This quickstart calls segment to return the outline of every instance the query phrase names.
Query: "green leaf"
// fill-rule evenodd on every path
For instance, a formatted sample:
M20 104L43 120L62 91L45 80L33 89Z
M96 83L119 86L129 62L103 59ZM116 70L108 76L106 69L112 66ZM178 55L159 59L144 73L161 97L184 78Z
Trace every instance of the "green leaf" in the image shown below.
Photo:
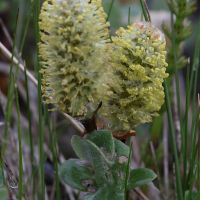
M89 134L86 135L85 138L91 141L104 151L107 153L110 153L112 157L114 154L114 142L112 134L110 131L100 130L98 131L94 131L93 133Z
M130 172L130 176L128 182L128 189L132 189L148 183L154 180L157 176L152 170L145 168L140 168L136 169L132 169Z
M4 186L2 187L0 187L0 199L3 200L7 200L8 198L8 192L6 187Z
M93 172L92 169L91 164L80 160L81 159L69 159L62 164L59 170L60 178L61 176L62 180L70 186L78 190L83 191L87 191L87 187L83 185L82 181L85 180L93 180L94 178Z
M83 199L84 200L123 200L124 198L124 193L118 193L116 192L116 188L112 187L104 187L102 188L95 193L93 194L86 194Z
M94 160L96 160L96 155L98 158L103 157L101 158L107 162L107 163L112 164L112 161L108 160L107 158L99 147L91 141L88 140L84 138L78 136L74 136L72 139L71 143L74 149L74 150L78 157L89 161L89 162L93 163Z
M106 169L109 169L108 164L112 164L114 162L109 161L105 156L104 154L100 149L100 148L90 141L85 139L78 136L74 136L72 139L71 143L74 149L74 150L78 157L86 160L90 162L94 168L97 185L101 187L102 185L103 187L106 181L107 181L106 176Z
M129 147L122 142L116 139L114 139L115 149L116 154L119 156L125 155L128 159L130 149L129 148Z

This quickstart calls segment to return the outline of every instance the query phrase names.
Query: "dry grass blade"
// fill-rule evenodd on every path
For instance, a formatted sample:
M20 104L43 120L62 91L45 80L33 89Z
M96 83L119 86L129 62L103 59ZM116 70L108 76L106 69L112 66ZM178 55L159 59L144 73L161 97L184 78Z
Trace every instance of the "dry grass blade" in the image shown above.
M84 133L84 129L77 121L67 114L65 113L62 114L71 122L71 123L80 133ZM0 42L0 49L8 59L11 59L12 55L10 51ZM34 76L27 70L26 69L27 76L35 85L36 87L38 84L38 83ZM24 72L24 68L25 69L23 65L21 64L19 64L19 67L22 72ZM13 57L13 61L17 66L18 62L18 61L16 57Z
M12 54L0 41L0 49L8 59L11 59L12 55ZM27 70L27 75L32 82L37 86L38 82L37 81L31 73ZM17 65L18 65L18 61L16 57L13 57L13 62ZM19 64L19 67L22 72L24 72L24 66L21 64Z
M141 192L142 191L137 188L133 189L133 191L138 195L140 199L145 200L150 200Z

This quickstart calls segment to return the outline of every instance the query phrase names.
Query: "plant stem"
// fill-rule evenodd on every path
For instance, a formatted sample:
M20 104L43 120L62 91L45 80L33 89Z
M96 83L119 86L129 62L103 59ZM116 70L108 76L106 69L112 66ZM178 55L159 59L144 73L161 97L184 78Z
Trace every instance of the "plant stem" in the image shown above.
M126 200L127 187L129 175L130 169L130 161L132 153L132 142L131 145L128 147L130 148L128 161L126 175L125 185L124 196L124 200Z
M198 173L197 177L198 183L198 191L200 191L200 115L198 116L199 120L198 122L199 128L198 141L197 146L198 144L198 165L197 163L198 169ZM199 94L198 95L198 107L200 107L200 103Z
M13 88L12 84L13 84L12 78L13 68L13 63L14 51L16 43L16 36L17 26L19 11L18 9L16 20L14 35L14 39L13 43L12 52L11 63L9 76L8 89L7 97L6 114L5 124L4 137L2 147L2 152L3 156L5 152L7 137L9 124L12 108L11 105L11 101L13 101L13 99L11 97L12 92Z
M21 135L21 128L20 115L19 104L18 97L17 86L15 82L15 87L16 103L17 107L18 123L18 140L19 144L18 142L19 152L19 200L22 200L22 188L23 190L22 186L23 176L22 178L23 170L22 154L22 150Z
M179 161L177 152L175 136L173 121L172 116L170 103L168 90L167 86L166 79L164 79L165 98L166 106L167 108L168 120L170 132L171 141L172 145L172 148L175 160L175 168L176 182L178 198L179 200L183 200L183 194L181 184L180 170L179 165Z
M56 130L55 125L55 121L53 118L53 125L54 141L54 146L55 158L54 165L56 173L56 200L60 200L60 195L59 182L58 167L58 158L57 147L57 143Z
M106 20L108 23L108 21L110 17L111 11L113 6L114 0L112 0L110 7L109 6L108 16Z
M39 138L40 156L40 166L41 178L42 196L42 200L45 200L45 190L44 173L44 162L43 147L44 135L42 113L42 101L41 84L41 76L40 71L39 73L41 67L40 64L40 58L38 57L39 55L39 48L37 44L37 70L38 86L38 104L39 122ZM36 23L36 43L38 44L40 42L39 29L38 23L39 21L40 2L40 0L36 0L36 17L35 15Z
M142 0L140 0L140 3L142 8L143 14L145 18L145 22L146 20L148 23L149 19L147 15L146 9L144 3L144 1Z
M184 163L183 162L184 166L184 170L183 183L183 191L185 191L186 187L186 181L187 173L186 175L187 167L187 145L188 147L187 143L188 139L187 140L188 130L188 118L189 102L189 65L190 67L189 62L188 60L187 72L186 89L186 98L185 115L184 125L185 125L184 131L185 129L184 137L185 135L184 142L184 148L183 157L184 155L183 159Z

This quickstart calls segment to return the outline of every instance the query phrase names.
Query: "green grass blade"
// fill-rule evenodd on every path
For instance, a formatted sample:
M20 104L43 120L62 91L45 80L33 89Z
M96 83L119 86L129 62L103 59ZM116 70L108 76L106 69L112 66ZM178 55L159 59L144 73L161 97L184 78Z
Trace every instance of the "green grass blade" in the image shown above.
M128 18L128 24L130 27L130 8L129 6Z
M190 87L189 95L191 94L192 86L193 88L193 96L192 113L192 117L191 134L191 140L192 142L194 135L195 117L195 113L196 97L197 80L198 76L199 62L200 43L200 23L199 23L196 42L195 51L193 59L193 63L191 72ZM193 80L194 72L195 70L195 78L194 83L193 85ZM190 96L189 97L190 99Z
M17 68L15 72L14 79L14 83L15 83L17 82L18 74L19 67L20 61L21 56L24 45L25 40L29 24L30 20L31 14L33 11L34 0L33 0L29 14L25 29L22 40L20 47L20 52L18 56L18 61ZM11 99L14 99L14 93L15 95L14 89L11 95ZM13 101L12 101L10 106L11 108L9 109L11 109L13 105Z
M197 83L199 64L199 60L200 44L200 23L199 23L196 42L195 51L193 59L192 71L191 72L190 85L189 96L191 93L192 87L193 85L193 96L192 113L192 117L191 134L191 145L190 143L191 148L190 161L190 166L189 175L186 182L189 183L189 180L191 180L193 175L192 171L194 167L195 153L195 144L196 138L197 128L195 124L199 123L198 122L199 109L198 108L198 113L196 117L195 114L196 97L196 93ZM194 71L195 71L195 75L194 86L193 84ZM197 120L194 119L196 118ZM194 130L195 128L195 132Z
M175 134L173 122L171 110L171 108L169 96L166 80L165 78L164 80L165 98L166 107L167 107L168 120L170 132L170 136L172 145L172 150L174 155L175 161L175 170L176 182L178 198L179 200L183 200L183 196L181 180L180 174L179 161L177 151L175 136Z
M18 140L19 144L18 142L19 152L19 194L18 196L19 200L22 200L22 189L23 189L22 185L23 177L22 178L23 170L22 154L22 150L21 135L21 129L20 114L19 104L18 97L17 86L15 83L15 87L16 103L17 110L18 122Z
M31 173L33 173L34 169L34 156L33 141L32 137L31 124L31 114L29 101L29 97L28 84L26 70L26 65L24 70L25 78L25 87L26 91L27 103L27 109L29 128L29 135L30 149L31 153L30 151L31 156L30 161L31 159ZM34 178L33 181L33 192L34 190L34 184L35 186L34 182Z
M200 198L200 190L199 190L195 199L195 200L199 200Z
M183 184L183 191L185 191L186 187L186 182L187 176L186 171L187 173L187 157L188 137L187 139L188 133L188 118L189 102L189 66L190 66L188 61L187 71L186 88L186 97L185 114L185 118L184 123L185 127L184 128L185 131L184 136L185 137L184 140L184 150L183 154L184 158L183 157L184 164L183 162L184 167Z
M40 164L41 182L42 199L40 200L45 200L45 190L44 173L44 157L43 149L44 133L43 126L42 109L42 100L41 83L41 76L40 71L39 73L41 67L40 64L40 58L38 57L39 55L39 49L37 45L37 70L38 86L38 104L39 122L39 140ZM35 15L36 23L36 44L38 44L40 41L39 28L38 24L39 20L40 2L40 0L36 0L36 17Z
M2 155L4 155L5 151L7 138L9 123L12 110L11 103L12 105L13 98L11 98L11 96L13 89L13 83L12 79L13 67L13 63L14 51L16 43L16 35L17 29L18 17L19 11L18 9L16 20L14 35L14 39L13 43L12 52L11 62L10 69L9 77L8 88L7 98L6 113L5 124L4 137L2 147Z
M191 94L193 84L192 83L194 75L195 67L197 68L199 64L199 58L200 42L200 21L198 27L197 36L195 50L193 60L192 70L191 72L190 87L190 93L188 94ZM195 84L194 85L195 87ZM196 90L195 91L196 93Z
M125 188L124 193L125 191L124 196L124 200L126 200L127 187L129 175L130 169L130 161L132 153L132 144L131 142L130 148L128 161L127 168L126 177L125 184Z
M108 16L106 20L107 21L109 21L109 19L111 12L113 6L114 0L112 0L110 7L109 6Z
M197 172L197 168L196 166L194 172L195 170L195 172L191 180L190 184L189 193L187 199L188 200L190 200L192 196L193 187L195 180Z
M77 196L76 200L79 200L80 192L79 190Z
M142 9L143 14L145 18L145 22L146 20L148 23L149 20L147 15L146 8L145 8L143 0L140 0L140 2Z
M198 117L200 113L200 108L199 106L197 115L195 122L195 128L193 136L191 143L191 148L190 163L190 169L188 174L187 181L185 182L190 183L188 182L192 179L193 173L194 163L197 152L197 149L195 144L196 142L197 131L198 127L198 123L199 119Z
M20 54L21 54L23 50L24 44L26 38L27 32L28 29L31 16L32 13L33 15L34 1L36 0L32 0L31 2L31 6L29 14L26 25L23 36L20 48Z
M60 200L61 199L60 196L59 182L58 167L58 160L57 145L57 140L56 131L55 124L55 120L53 120L53 124L54 140L54 148L55 156L55 160L54 164L55 170L56 174L55 172L56 178L56 200Z
M198 125L199 129L198 136L198 140L197 144L198 150L198 161L197 165L198 171L198 176L197 174L198 178L197 176L198 183L197 181L198 187L199 192L200 190L200 117L198 114ZM200 107L200 101L199 103L200 98L199 100L199 94L198 96L198 107Z
M49 133L50 148L51 151L53 156L53 164L54 162L55 157L54 146L53 139L53 135L50 123L50 119L48 111L48 105L45 104L45 113L44 111L45 121L46 121Z

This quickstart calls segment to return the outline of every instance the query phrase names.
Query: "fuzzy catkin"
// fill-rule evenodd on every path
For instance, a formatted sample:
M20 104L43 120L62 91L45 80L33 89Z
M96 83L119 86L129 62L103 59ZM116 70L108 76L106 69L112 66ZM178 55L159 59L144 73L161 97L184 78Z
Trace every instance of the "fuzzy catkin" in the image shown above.
M119 36L112 37L113 45L114 45L112 57L112 66L115 72L113 78L120 84L115 86L110 90L114 93L108 99L103 102L104 106L101 113L106 117L108 126L112 131L121 134L124 132L119 132L119 130L127 131L133 129L137 125L152 121L152 116L156 116L159 114L156 113L164 102L164 89L162 85L163 79L169 75L165 72L167 65L165 61L166 54L165 47L166 44L164 34L152 24L147 22L142 22L138 23L135 23L130 26L127 26L127 29L121 28L115 33Z
M109 37L109 23L105 20L107 16L101 6L101 0L92 0L91 2L87 0L69 0L65 1L61 0L46 0L43 4L41 9L39 27L40 27L41 43L39 43L40 56L44 59L41 63L43 69L40 71L43 75L42 84L43 82L43 97L46 97L45 103L55 103L58 109L74 116L84 116L88 114L89 110L94 110L100 102L106 93L109 81L111 86L112 79L107 78L113 74L109 64L110 58L110 52Z

